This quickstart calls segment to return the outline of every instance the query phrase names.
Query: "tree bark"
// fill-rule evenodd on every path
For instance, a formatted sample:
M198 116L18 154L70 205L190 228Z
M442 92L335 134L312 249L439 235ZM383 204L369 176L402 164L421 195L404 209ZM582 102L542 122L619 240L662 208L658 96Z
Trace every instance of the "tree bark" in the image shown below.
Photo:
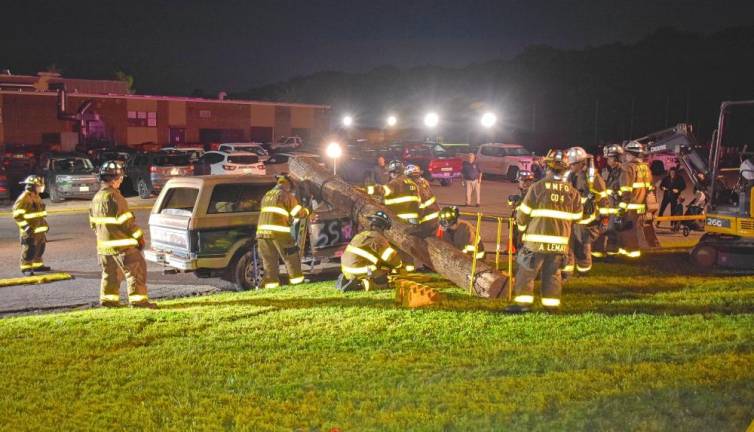
M311 158L297 157L289 160L290 175L300 182L304 190L316 198L327 202L339 209L345 209L362 228L370 225L366 217L380 210L385 212L391 217L392 227L384 233L389 241L401 251L414 257L417 261L425 264L463 289L468 289L471 278L472 258L464 254L450 244L434 237L424 239L416 235L416 227L403 222L389 209L362 191L358 190L340 178L333 175ZM473 287L476 294L482 297L495 298L507 295L508 278L484 262L480 260L477 263Z

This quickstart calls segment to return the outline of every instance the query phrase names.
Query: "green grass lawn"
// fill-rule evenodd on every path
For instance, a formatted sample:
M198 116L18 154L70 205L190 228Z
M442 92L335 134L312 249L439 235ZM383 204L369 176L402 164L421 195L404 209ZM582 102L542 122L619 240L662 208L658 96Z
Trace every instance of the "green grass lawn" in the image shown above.
M683 255L655 255L630 264L596 264L594 274L568 282L561 316L537 313L517 317L500 314L505 302L469 298L462 290L437 282L447 298L441 304L419 311L394 307L392 291L338 294L329 282L255 292L233 293L160 302L161 311L101 309L2 319L0 325L0 430L80 429L171 430L429 430L745 430L754 416L754 276L716 276L694 274ZM660 270L649 266L650 261L662 262Z

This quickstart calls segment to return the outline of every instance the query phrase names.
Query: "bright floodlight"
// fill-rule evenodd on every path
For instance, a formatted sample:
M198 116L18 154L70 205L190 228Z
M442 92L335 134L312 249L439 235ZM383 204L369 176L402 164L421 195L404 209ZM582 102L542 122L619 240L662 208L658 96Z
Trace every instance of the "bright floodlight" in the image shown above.
M342 119L342 123L344 127L348 127L352 126L353 122L353 117L350 115L345 115Z
M397 123L397 117L393 115L389 115L391 116L388 116L386 122L389 127L392 127L396 125Z
M481 123L483 127L488 129L492 127L496 124L497 120L497 118L495 114L490 112L486 112L481 118Z
M426 127L433 128L437 126L439 122L439 118L437 114L433 112L429 112L431 113L426 114L424 118L424 123Z
M331 142L327 145L326 150L326 154L329 158L336 159L342 156L342 149L340 145L336 142Z

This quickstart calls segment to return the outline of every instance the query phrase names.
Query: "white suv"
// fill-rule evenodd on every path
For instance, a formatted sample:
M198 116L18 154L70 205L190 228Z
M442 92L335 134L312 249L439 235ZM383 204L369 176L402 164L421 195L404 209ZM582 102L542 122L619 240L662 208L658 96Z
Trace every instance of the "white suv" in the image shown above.
M233 174L256 175L266 175L266 169L264 164L259 161L259 157L255 153L238 151L237 152L209 151L204 154L196 163L196 167L194 171L196 175L210 175Z
M480 169L484 174L501 175L505 176L510 180L514 182L519 171L524 170L531 170L533 158L532 154L522 146L517 144L487 143L480 146L477 153L476 159Z
M227 152L239 152L237 151L250 152L256 154L259 158L260 161L265 162L270 158L269 154L262 144L258 143L248 142L250 143L223 143L218 146L218 151Z

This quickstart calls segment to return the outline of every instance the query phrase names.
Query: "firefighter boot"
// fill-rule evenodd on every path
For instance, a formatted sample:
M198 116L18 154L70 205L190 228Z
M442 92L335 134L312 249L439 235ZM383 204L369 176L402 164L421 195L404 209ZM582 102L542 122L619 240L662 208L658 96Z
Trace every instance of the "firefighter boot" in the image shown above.
M131 303L130 306L132 308L153 309L158 309L158 305L155 303L147 301L142 301L144 302Z
M503 310L507 313L512 314L521 314L531 312L531 308L528 306L523 305L519 304L513 304L508 306Z

